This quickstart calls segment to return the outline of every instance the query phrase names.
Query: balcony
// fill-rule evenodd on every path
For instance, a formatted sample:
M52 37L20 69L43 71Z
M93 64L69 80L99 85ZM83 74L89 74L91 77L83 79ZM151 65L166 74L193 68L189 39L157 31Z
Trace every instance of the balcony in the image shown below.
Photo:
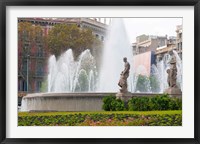
M48 57L48 53L40 52L41 53L37 52L36 53L32 53L28 54L30 55L30 58L39 58L44 59ZM26 58L27 54L23 52L19 52L21 53L18 53L18 57L22 57Z

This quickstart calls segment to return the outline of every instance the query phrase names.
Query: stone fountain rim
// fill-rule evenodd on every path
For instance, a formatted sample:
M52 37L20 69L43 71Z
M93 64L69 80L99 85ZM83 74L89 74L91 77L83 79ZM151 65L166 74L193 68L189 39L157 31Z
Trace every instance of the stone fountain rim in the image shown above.
M48 92L46 93L35 93L27 94L27 95L23 97L23 99L32 98L60 98L69 97L67 98L72 97L104 97L110 95L116 96L117 92L80 92L82 93L78 92L69 93L63 92L65 93L59 92L52 92L48 93ZM131 93L131 96L129 97L145 96L149 96L162 95L162 93Z

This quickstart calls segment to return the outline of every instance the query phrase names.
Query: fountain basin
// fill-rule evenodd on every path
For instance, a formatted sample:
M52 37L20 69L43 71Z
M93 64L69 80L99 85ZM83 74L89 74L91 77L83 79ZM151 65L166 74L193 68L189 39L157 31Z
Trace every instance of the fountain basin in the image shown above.
M115 96L117 94L115 93L32 93L34 94L29 94L23 97L21 111L102 111L103 99L106 96L111 95ZM140 96L151 96L160 95L157 93L131 93L130 99L131 97Z
M29 94L22 99L22 107L21 111L102 111L102 107L103 103L102 98L110 94L115 95L115 93L35 93L33 94Z

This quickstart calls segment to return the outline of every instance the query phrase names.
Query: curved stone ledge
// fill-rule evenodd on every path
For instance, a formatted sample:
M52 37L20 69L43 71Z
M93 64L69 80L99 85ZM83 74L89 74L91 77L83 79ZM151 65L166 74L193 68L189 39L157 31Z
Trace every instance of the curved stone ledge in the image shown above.
M102 99L106 96L111 95L115 96L117 94L115 93L100 93L96 92L98 93L37 93L29 94L22 99L22 106L21 111L102 111L103 100ZM144 96L151 96L160 95L162 94L154 93L131 93L131 97L130 95L129 98L133 97Z

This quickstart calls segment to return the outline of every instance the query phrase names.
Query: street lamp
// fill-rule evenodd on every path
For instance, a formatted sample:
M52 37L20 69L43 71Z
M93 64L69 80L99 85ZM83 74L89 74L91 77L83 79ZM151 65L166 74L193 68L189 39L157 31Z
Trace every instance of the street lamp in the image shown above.
M28 78L29 73L28 69L29 63L29 59L30 55L27 55L27 92L28 94L28 89L29 77Z

